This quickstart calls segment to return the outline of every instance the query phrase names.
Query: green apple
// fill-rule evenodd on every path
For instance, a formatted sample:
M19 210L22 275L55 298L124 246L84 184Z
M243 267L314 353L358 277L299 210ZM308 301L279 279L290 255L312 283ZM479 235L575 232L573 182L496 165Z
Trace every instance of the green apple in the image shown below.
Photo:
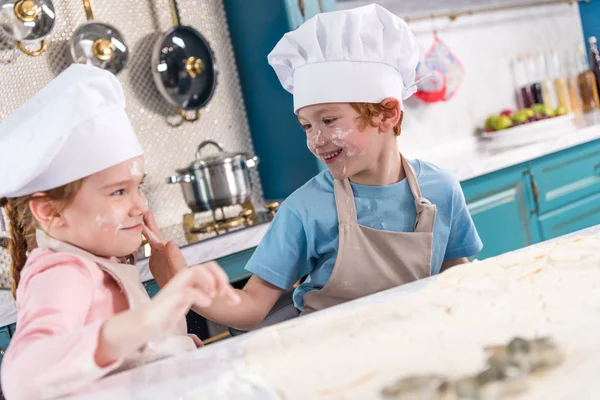
M489 117L488 117L485 122L485 129L494 129L494 124L495 126L496 120L501 116L497 115L493 115Z
M545 116L550 117L554 117L555 115L555 110L548 106L544 106L544 107L542 111L542 115Z
M512 117L512 122L515 124L522 124L528 121L529 117L526 111L524 110L523 110L516 112Z
M569 109L567 107L561 106L555 110L555 115L560 116L561 116L565 115L569 113Z
M530 108L524 108L524 109L520 111L522 111L526 114L528 118L531 118L535 116L535 112Z
M535 114L536 115L544 115L544 112L546 108L546 106L542 104L534 104L532 107L533 111Z
M512 120L508 116L503 115L499 117L494 121L494 125L491 127L495 130L501 130L509 128L513 126L513 124Z

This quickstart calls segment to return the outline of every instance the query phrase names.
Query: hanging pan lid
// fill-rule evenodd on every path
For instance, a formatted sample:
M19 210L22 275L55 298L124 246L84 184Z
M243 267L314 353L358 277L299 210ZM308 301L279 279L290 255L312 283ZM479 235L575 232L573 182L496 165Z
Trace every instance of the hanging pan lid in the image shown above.
M191 27L181 26L175 0L172 0L173 19L177 25L170 29L155 45L153 56L154 77L157 86L163 97L172 104L184 110L197 110L208 103L215 91L217 79L217 72L213 53L207 41L198 31Z
M91 0L83 0L83 2L88 22L80 26L73 35L70 41L70 51L74 62L96 66L117 74L126 66L129 55L129 51L122 35L115 27L107 23L95 22L91 2Z
M50 0L0 0L0 29L9 36L15 40L26 43L33 43L42 40L52 31L56 16L53 4Z
M111 72L117 74L126 66L129 55L129 50L120 32L115 28L108 24L97 22L89 22L80 26L75 32L71 40L71 44L70 48L72 57L75 62L85 64L90 64L102 68Z

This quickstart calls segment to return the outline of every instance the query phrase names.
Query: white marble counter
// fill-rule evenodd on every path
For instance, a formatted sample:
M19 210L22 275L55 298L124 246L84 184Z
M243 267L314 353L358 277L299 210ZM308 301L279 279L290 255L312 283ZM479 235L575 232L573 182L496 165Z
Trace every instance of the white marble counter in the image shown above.
M478 345L517 335L552 335L566 355L563 365L548 374L528 381L527 392L514 399L597 399L600 393L596 380L600 365L600 348L592 326L600 319L585 312L548 314L535 323L535 307L529 308L530 304L511 300L510 293L506 301L495 305L496 310L484 308L503 323L496 324L484 316L468 325L445 323L435 328L436 315L452 321L453 315L467 316L488 299L506 292L502 282L516 282L511 284L527 289L528 279L534 280L543 268L551 269L542 281L553 280L560 285L581 282L581 274L592 269L594 279L600 281L600 260L590 248L582 249L581 259L588 263L582 268L571 248L566 254L560 245L581 243L564 237L510 253L480 266L501 268L509 275L489 280L484 272L452 275L453 279L463 279L464 285L453 286L445 274L403 286L288 322L217 343L179 357L168 359L106 378L91 385L75 397L83 399L132 399L169 398L185 400L216 399L283 399L306 398L270 383L256 363L260 356L248 357L248 345L256 345L256 338L273 337L272 347L262 341L266 357L289 368L284 358L289 355L281 343L317 343L315 335L325 333L336 335L326 327L329 320L340 321L344 327L337 332L347 338L350 325L358 329L371 321L378 309L386 307L388 318L396 319L396 323L405 324L413 318L403 310L417 304L414 309L426 315L414 329L425 334L423 321L431 321L432 325L425 347L448 353L438 357L422 357L427 353L412 352L412 358L405 353L374 359L375 364L387 361L376 373L399 377L399 370L413 371L428 363L454 373L465 373L453 369L456 363L462 363L462 349L447 345L449 337L464 346L471 346L474 339ZM394 326L393 321L387 326L367 326L368 336L356 336L350 332L356 346L338 354L340 358L352 359L354 351L381 351L381 345L377 349L370 347L378 343L374 337ZM295 379L308 389L313 383L310 376L298 375L316 368L325 362L329 365L339 361L334 357L320 363L302 361L299 357L296 367L281 375L286 384ZM379 388L368 396L357 396L367 383L361 381L330 398L342 399L361 398L378 398ZM595 247L600 240L600 226L568 236L588 236ZM359 352L351 366L345 364L337 366L355 377L363 362ZM572 291L563 289L559 295L554 291L542 295L556 306ZM600 307L600 299L596 296L586 297L585 307ZM427 298L437 293L436 301L445 300L434 304ZM395 334L386 336L391 342L399 342ZM340 382L327 382L328 386L339 388ZM582 279L589 287L600 283ZM356 314L362 307L368 307L366 314ZM569 320L552 321L558 315ZM397 367L388 365L390 356ZM580 306L579 299L568 303ZM445 338L446 346L436 347L438 341L443 344ZM310 354L310 345L302 347ZM450 303L455 311L447 312ZM412 329L413 325L404 325L404 329ZM473 299L474 291L478 300Z
M432 163L454 174L461 182L544 156L553 153L595 140L600 139L600 113L590 113L577 120L578 129L557 137L553 137L545 141L523 146L499 150L491 148L486 142L475 137L455 142L452 146L411 152L408 157L421 159Z

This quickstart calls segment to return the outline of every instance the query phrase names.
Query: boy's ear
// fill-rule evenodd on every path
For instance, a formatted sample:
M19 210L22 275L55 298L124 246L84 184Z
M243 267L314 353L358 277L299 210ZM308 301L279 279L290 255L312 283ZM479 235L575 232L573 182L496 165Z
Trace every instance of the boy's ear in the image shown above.
M386 98L380 103L383 107L384 111L380 125L380 132L392 132L395 126L402 120L403 116L403 112L401 111L400 102L394 98Z

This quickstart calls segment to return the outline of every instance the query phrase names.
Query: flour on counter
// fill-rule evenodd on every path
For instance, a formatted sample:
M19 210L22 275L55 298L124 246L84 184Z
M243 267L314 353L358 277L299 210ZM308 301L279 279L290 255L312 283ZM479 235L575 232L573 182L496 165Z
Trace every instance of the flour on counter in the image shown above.
M597 379L597 372L600 368L600 341L596 338L600 327L600 237L581 237L561 240L537 248L452 268L422 290L411 295L391 302L315 314L258 331L248 342L244 361L251 372L260 376L284 399L379 399L383 388L400 378L418 375L440 375L456 379L478 372L485 366L487 358L484 347L506 343L516 336L527 338L551 336L565 355L565 362L558 369L528 382L528 390L519 399L567 398L584 384L580 379ZM577 399L598 398L600 391L589 393ZM580 375L574 376L572 371L581 371Z

